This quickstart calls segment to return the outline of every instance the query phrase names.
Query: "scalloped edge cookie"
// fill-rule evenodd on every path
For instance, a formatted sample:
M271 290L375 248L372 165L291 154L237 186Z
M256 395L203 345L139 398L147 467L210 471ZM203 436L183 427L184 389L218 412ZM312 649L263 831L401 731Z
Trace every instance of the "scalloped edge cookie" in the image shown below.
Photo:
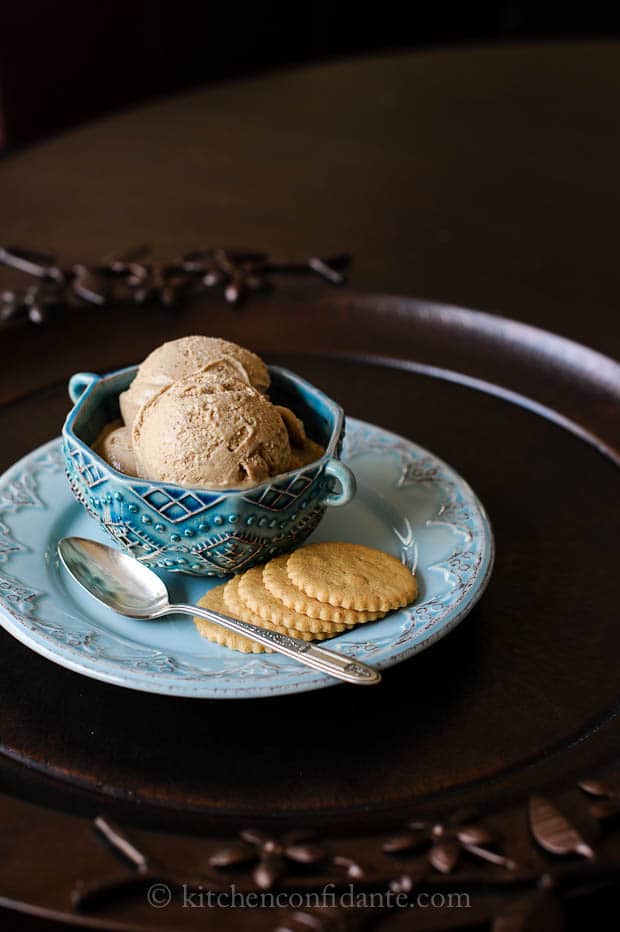
M417 594L417 583L411 570L391 555L376 549L357 544L342 542L328 542L307 545L293 552L287 560L287 573L293 584L311 598L342 608L363 611L388 611L406 606L414 600Z
M340 608L309 596L294 584L288 574L287 570L288 554L273 559L263 567L263 577L264 587L287 608L297 613L327 624L340 624L347 628L363 623L380 619L385 615L385 611L358 611L351 609Z

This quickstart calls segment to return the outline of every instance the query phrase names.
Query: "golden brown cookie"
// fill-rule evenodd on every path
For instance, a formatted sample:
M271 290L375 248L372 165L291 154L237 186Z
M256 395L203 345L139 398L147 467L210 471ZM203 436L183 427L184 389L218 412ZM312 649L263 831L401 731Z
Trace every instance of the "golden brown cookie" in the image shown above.
M338 607L363 611L386 611L405 606L414 600L417 594L417 583L410 569L388 553L361 545L343 542L314 543L301 548L289 555L287 563L287 573L293 584L308 596Z
M385 612L381 611L358 611L351 609L340 608L311 597L294 585L287 572L287 563L290 555L284 555L273 559L263 567L262 573L264 586L273 596L293 612L327 623L351 626L361 623L376 620L384 616ZM242 589L242 596L247 603L253 607L252 603L246 598Z
M325 620L292 610L276 597L272 593L266 586L264 578L264 568L257 567L247 571L239 578L238 593L241 599L251 611L267 622L296 630L301 637L301 632L323 633L327 638L348 629L353 625Z
M194 622L200 634L210 640L216 643L238 651L258 653L271 651L262 645L252 641L245 637L235 633L215 623L198 617L194 617ZM237 617L224 601L224 592L226 585L224 584L210 590L201 597L197 604L205 608L233 617Z
M333 632L316 632L308 630L304 631L261 618L257 613L252 611L243 600L239 591L241 576L237 576L230 580L224 588L224 601L226 608L226 614L255 625L295 637L302 640L323 640L333 636Z
M268 624L257 617L235 596L226 602L224 592L231 583L227 583L210 590L198 601L198 605L237 619L248 622L305 640L316 639L324 639L331 635L323 634L314 635L308 632L301 632L284 627ZM264 646L208 620L194 617L194 622L200 634L210 640L220 645L242 652L251 653L272 652L270 648ZM238 578L230 581L235 584L233 588L237 589Z

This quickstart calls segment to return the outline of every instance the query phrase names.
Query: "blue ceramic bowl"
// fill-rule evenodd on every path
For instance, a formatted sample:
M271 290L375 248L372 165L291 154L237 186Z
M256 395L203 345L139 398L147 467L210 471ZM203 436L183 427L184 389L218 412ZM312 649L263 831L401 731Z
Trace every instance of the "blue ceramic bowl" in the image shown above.
M204 490L128 477L111 467L90 448L105 424L119 417L118 395L132 382L138 367L131 367L100 377L92 373L78 373L69 380L69 393L74 405L63 426L63 447L67 477L76 498L124 550L144 564L173 572L220 577L235 573L299 545L317 526L328 505L345 505L355 495L355 477L339 459L344 433L344 411L316 387L287 370L272 366L270 396L274 402L288 406L304 421L309 435L326 446L323 458L247 490Z

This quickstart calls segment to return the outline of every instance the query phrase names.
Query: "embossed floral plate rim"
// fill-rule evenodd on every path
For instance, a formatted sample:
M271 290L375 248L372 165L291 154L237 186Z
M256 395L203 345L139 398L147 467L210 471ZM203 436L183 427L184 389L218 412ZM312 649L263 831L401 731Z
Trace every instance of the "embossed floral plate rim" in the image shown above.
M62 604L62 592L51 584L50 569L55 562L52 554L41 552L49 535L45 532L59 520L63 508L76 507L65 478L60 437L27 454L0 477L0 624L26 646L67 669L109 683L152 693L199 698L252 698L311 690L334 685L334 680L276 654L244 655L218 647L210 669L201 664L204 656L192 662L177 659L161 649L127 645L121 637L74 615L75 604L64 609L69 625L57 624L38 612L38 600L45 595ZM451 527L463 543L438 565L446 577L447 591L427 597L367 628L361 626L328 642L330 647L383 669L399 663L430 646L458 625L481 597L491 575L494 558L494 541L487 513L470 487L450 466L416 443L377 426L348 418L343 459L352 461L361 456L378 454L382 463L388 453L400 470L394 487L432 486L441 503L436 517L425 524ZM45 518L38 541L20 541L20 523L32 508ZM416 569L418 553L416 537L399 536L401 557ZM47 504L38 497L38 475L47 474L48 480L59 480L58 491ZM28 579L15 576L16 556L29 556ZM93 521L93 536L100 536ZM410 527L409 517L405 514L405 526Z

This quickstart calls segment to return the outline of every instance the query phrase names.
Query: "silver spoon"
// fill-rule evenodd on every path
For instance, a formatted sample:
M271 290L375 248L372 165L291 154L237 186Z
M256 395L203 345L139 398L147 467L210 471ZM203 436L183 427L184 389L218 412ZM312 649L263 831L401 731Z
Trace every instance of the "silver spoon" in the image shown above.
M204 618L318 670L350 683L371 685L380 682L381 674L369 666L332 651L299 639L257 626L196 606L170 603L166 586L156 574L133 558L110 546L86 538L66 537L58 542L58 553L64 566L73 578L98 601L122 615L147 620L156 619L171 613L180 613Z

